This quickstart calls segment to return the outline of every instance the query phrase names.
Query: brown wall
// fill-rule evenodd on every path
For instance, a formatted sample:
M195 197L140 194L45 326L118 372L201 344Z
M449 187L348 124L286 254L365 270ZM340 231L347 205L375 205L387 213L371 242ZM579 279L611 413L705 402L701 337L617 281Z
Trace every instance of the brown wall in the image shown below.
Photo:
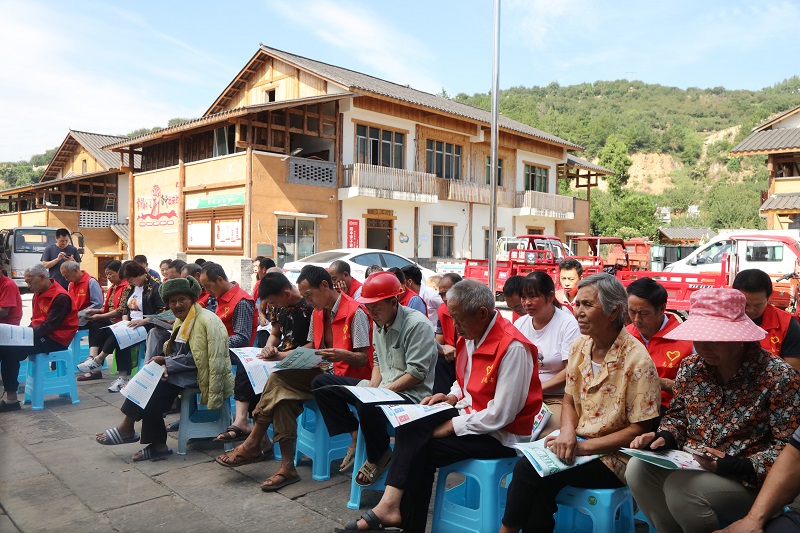
M590 224L589 200L575 199L574 204L575 208L574 219L568 220L556 220L555 224L556 234L563 242L567 242L566 232L581 232L588 236L591 235ZM583 242L578 244L577 255L589 255L588 243Z

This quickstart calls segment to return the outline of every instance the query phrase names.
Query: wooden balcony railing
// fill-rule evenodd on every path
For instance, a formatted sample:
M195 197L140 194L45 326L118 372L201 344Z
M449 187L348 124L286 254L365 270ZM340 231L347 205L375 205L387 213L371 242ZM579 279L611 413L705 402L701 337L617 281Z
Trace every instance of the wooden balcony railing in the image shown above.
M342 187L346 188L355 187L361 189L367 189L379 191L386 191L386 194L380 194L377 196L397 199L430 203L435 203L437 200L438 188L436 175L404 169L399 169L359 163L344 166L344 173ZM371 194L364 194L368 196L375 196Z
M517 208L530 210L532 215L543 216L558 218L574 218L574 198L572 197L534 191L521 191L516 193L515 207Z
M440 179L440 198L448 200L486 204L490 204L491 192L490 186L481 183L469 182L458 180L444 179ZM514 191L502 187L498 187L497 194L497 199L498 205L506 207L514 207Z

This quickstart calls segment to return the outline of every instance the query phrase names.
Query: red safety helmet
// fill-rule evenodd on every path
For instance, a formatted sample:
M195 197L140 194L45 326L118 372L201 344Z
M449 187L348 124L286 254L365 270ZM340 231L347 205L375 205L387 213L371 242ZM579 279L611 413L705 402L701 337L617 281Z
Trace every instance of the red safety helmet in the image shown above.
M395 274L391 272L376 272L369 276L363 284L361 295L357 300L359 303L368 304L403 294L404 290Z

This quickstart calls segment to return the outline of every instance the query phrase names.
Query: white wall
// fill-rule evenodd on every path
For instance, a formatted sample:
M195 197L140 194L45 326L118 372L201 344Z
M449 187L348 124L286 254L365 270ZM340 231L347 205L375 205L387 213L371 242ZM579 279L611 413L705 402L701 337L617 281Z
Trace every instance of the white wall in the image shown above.
M525 181L524 170L524 166L525 162L531 163L550 168L547 193L557 194L557 190L556 165L564 161L517 149L516 173L516 190L520 191L524 190Z
M358 197L342 201L342 247L347 247L347 219L354 219L359 221L359 247L366 247L367 238L366 229L366 220L363 215L367 214L367 209L379 209L392 210L397 218L394 222L392 230L393 236L393 251L410 258L414 257L414 207L412 203L373 198ZM409 237L405 244L400 242L401 233Z
M405 169L416 170L414 163L416 148L415 142L416 136L416 122L361 109L350 105L348 110L344 110L343 137L342 141L343 153L343 165L354 163L355 153L355 125L353 120L367 122L382 126L388 129L403 130L407 132L405 143Z
M800 127L800 112L786 118L785 118L772 127L776 129L779 128L789 128Z
M130 201L129 190L129 174L125 173L118 173L117 196L117 210L119 223L124 223L128 222Z

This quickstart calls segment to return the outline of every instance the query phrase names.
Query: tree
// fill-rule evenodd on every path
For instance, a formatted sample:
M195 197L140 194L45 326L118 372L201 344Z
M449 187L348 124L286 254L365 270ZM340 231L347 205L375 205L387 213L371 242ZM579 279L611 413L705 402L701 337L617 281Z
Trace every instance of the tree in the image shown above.
M598 164L613 171L615 175L604 178L608 184L610 193L616 196L622 194L622 187L627 184L629 177L628 171L632 164L631 160L628 156L628 150L621 136L616 134L613 134L608 137L604 146L598 153Z

